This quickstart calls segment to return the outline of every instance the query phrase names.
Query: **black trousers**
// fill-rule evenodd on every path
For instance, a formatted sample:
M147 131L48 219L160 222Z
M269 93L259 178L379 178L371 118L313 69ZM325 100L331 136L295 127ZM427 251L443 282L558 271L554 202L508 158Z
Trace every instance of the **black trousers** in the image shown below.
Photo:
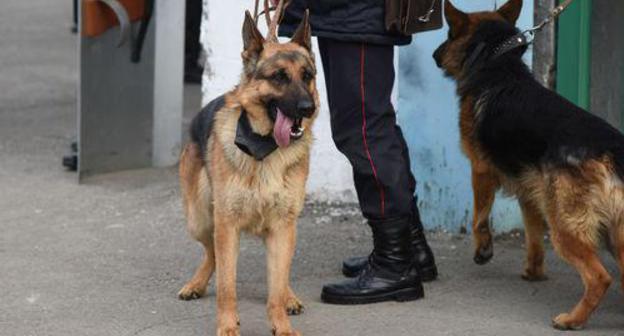
M416 182L411 172L408 149L401 130L396 123L396 114L391 102L391 94L395 78L394 63L394 47L390 45L379 45L345 42L319 37L319 45L326 81L331 118L331 124L333 139L337 147L348 159L352 165L355 185L361 210L367 219L376 220L406 218L412 216L415 206L415 195Z

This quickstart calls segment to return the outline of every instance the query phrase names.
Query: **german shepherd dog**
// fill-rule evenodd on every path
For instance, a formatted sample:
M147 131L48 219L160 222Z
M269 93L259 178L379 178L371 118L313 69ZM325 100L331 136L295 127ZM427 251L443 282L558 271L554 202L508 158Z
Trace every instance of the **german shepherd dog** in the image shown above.
M300 314L304 307L289 286L291 261L295 252L296 222L303 207L312 139L311 126L318 112L319 98L315 82L316 70L314 57L311 50L311 30L307 14L290 42L279 44L276 35L276 18L272 23L266 40L259 31L251 15L247 11L243 28L244 49L242 56L244 70L239 84L231 91L208 105L193 121L191 127L192 143L186 145L181 155L179 171L188 231L205 249L204 259L193 277L179 292L179 297L185 301L203 296L210 278L216 269L217 321L217 335L240 335L236 296L236 270L241 230L263 237L267 250L268 296L267 312L274 335L300 335L292 328L287 314ZM284 5L280 3L276 16L279 17Z
M462 149L471 162L474 199L473 233L476 246L474 261L479 264L487 263L493 255L489 218L496 191L500 188L518 199L523 215L526 232L527 259L522 278L531 281L545 280L543 240L545 229L549 228L553 245L559 255L578 270L586 289L581 300L570 312L561 314L553 319L553 327L560 329L578 329L584 326L613 280L599 259L597 251L602 243L606 243L624 272L624 136L604 121L581 109L539 84L521 58L527 46L499 54L501 44L520 33L514 26L521 12L522 0L510 0L497 11L466 14L458 10L447 0L445 4L445 16L450 28L448 38L433 55L438 65L457 82L457 92L460 97L460 128Z

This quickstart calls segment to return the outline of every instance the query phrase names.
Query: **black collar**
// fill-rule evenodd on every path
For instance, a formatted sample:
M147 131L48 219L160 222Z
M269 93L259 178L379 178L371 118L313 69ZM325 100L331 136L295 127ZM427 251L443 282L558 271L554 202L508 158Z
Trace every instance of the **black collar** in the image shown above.
M251 127L245 110L242 110L241 115L238 121L235 142L237 147L247 154L253 157L256 161L261 161L277 149L279 147L271 134L265 136L255 133Z
M524 46L531 44L524 33L519 33L507 39L497 46L494 50L491 58L495 59L511 51ZM482 42L477 45L475 49L465 61L465 65L470 68L482 54L486 48L486 44Z
M509 38L495 48L494 51L493 57L496 58L513 50L531 44L524 33L519 33Z

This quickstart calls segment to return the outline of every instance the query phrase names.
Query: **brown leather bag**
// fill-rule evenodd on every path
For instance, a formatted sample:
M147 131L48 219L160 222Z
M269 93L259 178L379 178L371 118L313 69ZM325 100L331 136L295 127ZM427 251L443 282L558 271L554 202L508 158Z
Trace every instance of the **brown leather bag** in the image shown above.
M385 0L386 8L385 21L387 31L397 33L408 36L420 32L439 29L443 26L442 16L443 12L442 5L442 0Z

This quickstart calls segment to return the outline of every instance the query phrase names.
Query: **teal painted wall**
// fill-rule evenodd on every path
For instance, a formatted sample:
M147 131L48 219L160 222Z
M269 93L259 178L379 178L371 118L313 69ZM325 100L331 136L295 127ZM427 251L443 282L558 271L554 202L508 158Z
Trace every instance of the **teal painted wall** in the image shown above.
M581 0L572 3L568 9L561 15L558 21L557 82L557 91L563 96L579 106L588 110L590 106L591 54L591 32L592 0Z
M410 148L412 163L412 169L418 181L418 196L424 223L429 228L440 228L456 232L463 226L471 227L472 197L469 164L461 152L459 142L458 100L455 93L455 84L443 76L442 72L437 68L431 56L436 48L447 38L446 29L416 35L412 45L400 48L399 63L399 88L398 119ZM504 199L499 195L494 208L492 220L495 231L502 232L522 227L521 216L515 201ZM479 11L494 9L495 0L456 0L452 2L459 8L466 11ZM533 24L533 1L526 1L518 26L526 29ZM498 1L498 6L502 5L505 1Z

